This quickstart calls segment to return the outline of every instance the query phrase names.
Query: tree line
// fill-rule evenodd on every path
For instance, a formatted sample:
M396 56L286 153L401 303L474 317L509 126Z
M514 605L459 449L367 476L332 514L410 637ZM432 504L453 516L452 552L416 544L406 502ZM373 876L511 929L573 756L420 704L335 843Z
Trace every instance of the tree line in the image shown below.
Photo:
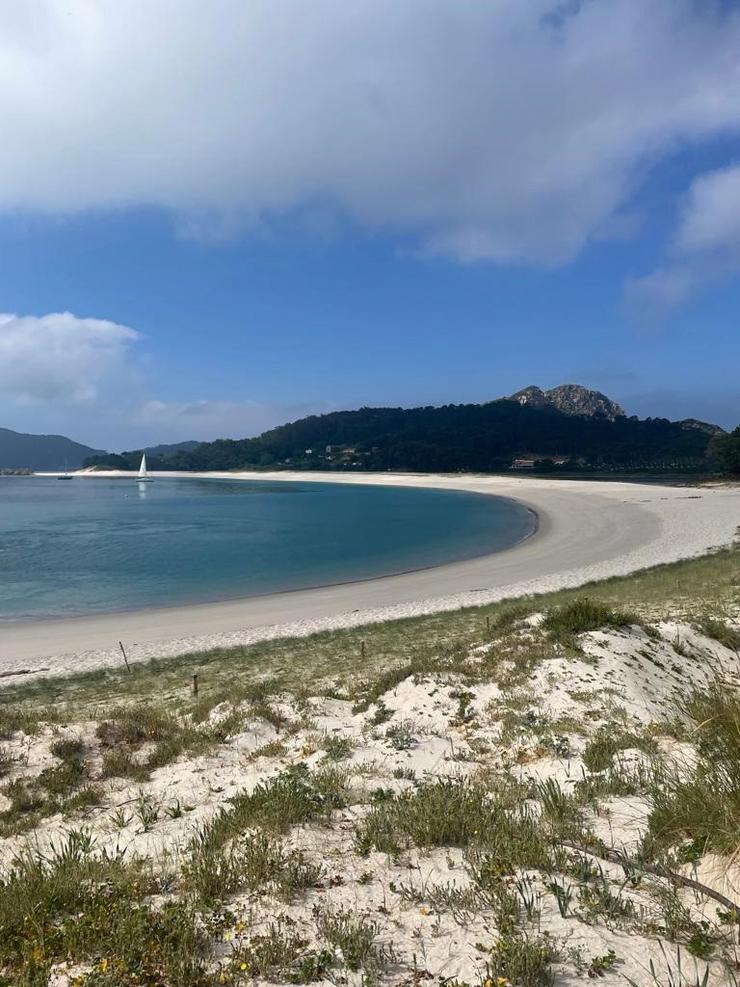
M510 468L516 458L534 459L542 469L596 470L706 470L708 466L728 472L739 471L740 427L730 434L711 435L711 430L661 418L619 417L613 421L600 416L584 417L565 414L555 409L528 406L504 399L488 403L415 408L368 408L309 417L270 430L257 437L239 440L221 439L164 457L148 457L150 469L207 470L263 469L340 469L432 471L498 471ZM89 457L87 465L123 469L137 469L142 450ZM556 458L566 461L555 466Z

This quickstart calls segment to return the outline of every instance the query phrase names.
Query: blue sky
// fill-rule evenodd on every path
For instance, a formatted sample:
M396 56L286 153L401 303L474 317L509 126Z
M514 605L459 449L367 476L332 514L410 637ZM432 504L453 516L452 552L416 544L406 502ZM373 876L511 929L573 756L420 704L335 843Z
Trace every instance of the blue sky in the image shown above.
M410 1L402 8L384 0L317 0L310 19L286 0L217 2L207 24L197 3L47 2L30 19L18 5L0 3L0 63L7 67L0 112L10 149L0 156L0 313L0 425L27 431L59 431L99 447L118 448L185 439L245 435L310 412L372 404L408 405L489 400L531 383L579 382L607 392L634 414L706 418L730 427L740 421L740 14L737 5L660 0L579 3Z

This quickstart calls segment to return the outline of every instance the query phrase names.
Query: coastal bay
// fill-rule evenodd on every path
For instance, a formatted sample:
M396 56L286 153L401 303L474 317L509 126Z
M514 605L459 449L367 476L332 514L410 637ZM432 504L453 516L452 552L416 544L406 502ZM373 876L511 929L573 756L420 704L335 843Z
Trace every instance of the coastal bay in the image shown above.
M124 641L131 662L172 656L215 647L227 647L436 612L575 586L704 553L709 549L733 543L740 518L740 490L736 487L673 487L644 484L543 479L523 476L286 473L209 473L200 477L271 482L366 484L464 491L510 498L528 507L539 519L536 533L508 551L388 577L184 607L166 607L81 617L4 623L0 640L0 671L29 678L38 675L55 675L121 663L119 640ZM80 482L93 483L118 473L78 474Z

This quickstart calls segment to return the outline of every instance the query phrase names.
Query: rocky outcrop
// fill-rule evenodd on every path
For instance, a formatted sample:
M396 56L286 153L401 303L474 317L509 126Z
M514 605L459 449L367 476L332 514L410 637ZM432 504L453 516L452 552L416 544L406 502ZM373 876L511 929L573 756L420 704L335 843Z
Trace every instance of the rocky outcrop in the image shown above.
M625 411L615 402L602 393L576 384L566 384L544 391L536 386L529 386L510 396L507 400L516 400L519 404L537 407L551 407L565 414L587 417L602 417L610 421L625 416Z
M696 419L691 418L679 421L679 423L684 429L692 429L700 431L712 436L726 434L724 429L719 426Z

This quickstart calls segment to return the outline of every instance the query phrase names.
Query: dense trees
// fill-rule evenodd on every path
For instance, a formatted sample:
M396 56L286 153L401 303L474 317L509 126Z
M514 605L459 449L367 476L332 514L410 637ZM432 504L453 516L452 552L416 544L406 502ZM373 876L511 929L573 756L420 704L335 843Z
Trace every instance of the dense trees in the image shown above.
M740 425L728 434L714 436L711 440L707 452L708 458L715 463L724 472L730 474L740 474Z
M703 469L710 435L706 430L662 419L583 417L565 414L553 408L522 406L517 401L501 400L481 405L450 405L439 408L369 408L310 417L271 430L258 437L244 440L217 440L163 459L164 468L199 470L223 470L246 468L353 469L431 471L494 471L508 468L514 458L524 457L542 461L556 457L567 458L570 467L612 469ZM130 469L138 466L139 452L95 459L102 465L117 465L121 457Z

